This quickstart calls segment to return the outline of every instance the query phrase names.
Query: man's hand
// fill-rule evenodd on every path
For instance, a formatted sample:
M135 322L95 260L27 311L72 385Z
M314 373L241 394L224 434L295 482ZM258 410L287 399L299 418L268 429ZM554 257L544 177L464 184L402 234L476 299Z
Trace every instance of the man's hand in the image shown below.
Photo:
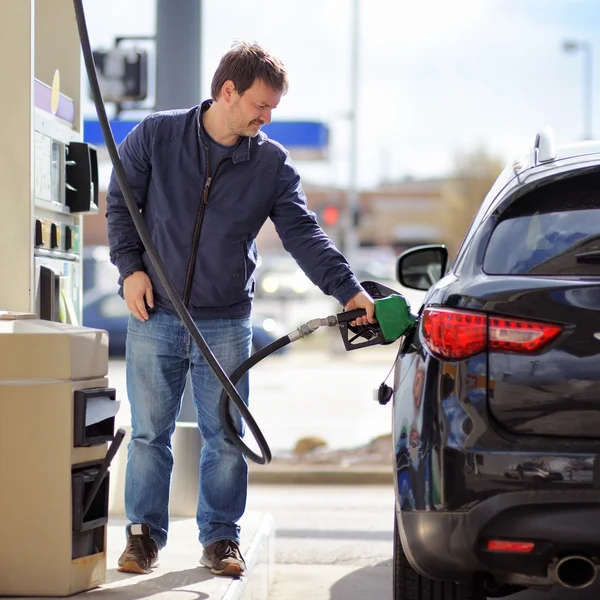
M123 283L123 293L128 309L135 317L141 321L145 321L149 318L145 303L152 309L154 307L152 285L148 276L144 271L137 271L126 277Z
M350 300L345 307L345 311L348 311L362 308L366 310L366 314L364 317L360 317L351 323L352 326L365 325L376 323L375 314L375 308L373 299L366 292L361 291Z

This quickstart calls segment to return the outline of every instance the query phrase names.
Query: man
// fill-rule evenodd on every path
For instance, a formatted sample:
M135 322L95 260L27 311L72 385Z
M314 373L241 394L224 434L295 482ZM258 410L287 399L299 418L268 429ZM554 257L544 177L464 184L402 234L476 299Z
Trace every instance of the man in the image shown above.
M228 374L249 357L251 345L251 310L257 254L255 238L268 217L272 220L285 247L315 284L326 294L334 296L346 309L365 308L367 315L356 320L358 324L374 323L374 302L360 286L346 262L309 212L298 174L286 150L261 132L289 85L283 63L259 46L240 43L223 56L212 82L211 99L191 109L155 113L145 118L123 141L119 152L129 183L168 274L214 355ZM126 352L127 391L131 406L132 434L128 450L125 493L127 547L119 560L120 570L147 574L157 563L158 553L167 543L169 491L173 460L170 444L180 407L187 374L190 369L198 423L203 439L197 519L200 543L205 547L200 562L215 574L239 577L246 568L240 551L238 522L245 509L247 486L247 463L240 450L227 439L219 422L218 408L221 386L174 310L141 243L113 172L107 195L108 234L112 261L120 269L120 291L130 311ZM248 377L236 386L245 402L249 402ZM242 425L239 413L235 411L239 431Z

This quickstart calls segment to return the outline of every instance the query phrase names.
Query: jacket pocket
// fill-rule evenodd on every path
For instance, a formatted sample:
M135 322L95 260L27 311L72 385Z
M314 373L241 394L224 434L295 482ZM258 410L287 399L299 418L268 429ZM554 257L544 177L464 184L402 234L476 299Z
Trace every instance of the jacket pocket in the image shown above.
M228 243L222 238L210 238L206 237L201 243L200 251L197 258L190 301L193 306L200 307L221 307L236 304L248 298L248 294L246 290L246 280L247 268L245 256L245 242Z

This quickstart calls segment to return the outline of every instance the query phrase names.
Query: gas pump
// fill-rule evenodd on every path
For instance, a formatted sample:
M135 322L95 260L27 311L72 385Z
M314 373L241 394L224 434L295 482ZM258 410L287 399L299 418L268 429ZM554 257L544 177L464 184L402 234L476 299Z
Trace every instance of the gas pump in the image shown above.
M6 0L1 7L0 51L4 57L0 69L4 91L0 98L0 136L3 141L0 166L0 310L33 313L45 320L81 325L82 313L82 244L84 215L98 213L98 166L96 149L83 141L82 120L80 112L81 58L72 4L66 0L50 3L39 0Z
M96 149L81 140L81 134L74 129L75 109L73 100L60 93L59 88L60 75L56 71L52 87L36 79L34 83L34 158L33 238L31 247L34 284L30 299L30 311L39 315L41 319L79 325L81 321L82 271L82 243L83 215L98 213L98 166Z
M81 54L72 0L3 0L0 6L0 75L2 83L0 98L0 338L0 580L0 596L67 596L99 586L105 582L110 463L126 432L114 428L119 402L108 382L108 337L105 331L82 327L82 238L85 215L98 212L98 166L95 148L83 142L80 108Z

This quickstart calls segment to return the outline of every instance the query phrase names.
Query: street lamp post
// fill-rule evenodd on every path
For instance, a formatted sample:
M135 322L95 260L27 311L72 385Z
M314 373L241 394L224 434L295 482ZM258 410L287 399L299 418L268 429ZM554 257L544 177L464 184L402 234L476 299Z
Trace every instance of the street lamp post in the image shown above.
M359 78L360 20L360 0L353 0L352 7L352 25L350 42L351 46L350 77L350 126L350 155L349 178L346 207L344 218L343 237L343 250L348 260L352 263L359 244L357 226L357 219L359 207L358 180L357 176L358 162L358 112Z
M568 53L581 52L583 56L583 98L584 140L589 140L593 139L592 120L593 73L592 66L592 46L588 41L582 40L567 40L563 42L563 50Z

